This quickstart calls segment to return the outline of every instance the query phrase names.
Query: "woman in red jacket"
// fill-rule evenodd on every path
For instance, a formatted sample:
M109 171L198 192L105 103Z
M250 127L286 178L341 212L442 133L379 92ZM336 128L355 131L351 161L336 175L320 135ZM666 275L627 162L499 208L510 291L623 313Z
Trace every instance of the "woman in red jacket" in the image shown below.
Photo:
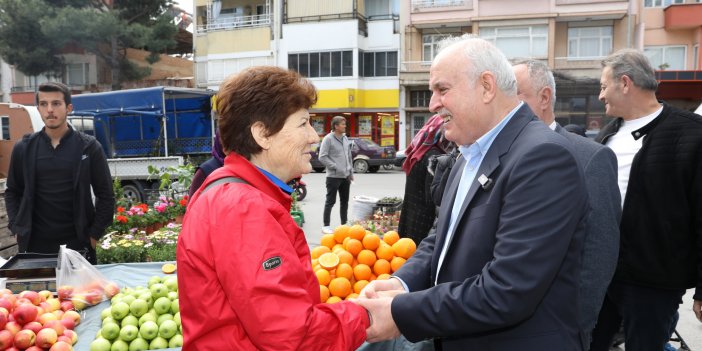
M227 154L223 166L212 173L191 199L177 246L178 279L185 350L354 350L364 342L369 321L367 313L362 307L347 301L334 304L320 304L320 286L312 269L309 249L304 234L289 214L292 189L285 183L310 171L311 146L319 140L310 124L308 108L316 102L316 93L312 84L294 72L275 67L252 67L226 80L220 88L218 95L219 128L222 145ZM227 182L212 183L228 176Z

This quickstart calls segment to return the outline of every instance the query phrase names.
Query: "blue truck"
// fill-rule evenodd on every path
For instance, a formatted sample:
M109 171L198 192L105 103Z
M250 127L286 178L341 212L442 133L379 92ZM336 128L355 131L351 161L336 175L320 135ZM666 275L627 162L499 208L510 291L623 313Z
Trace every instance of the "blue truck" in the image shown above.
M112 175L120 180L126 197L138 202L146 201L148 190L157 189L159 185L158 179L151 179L148 170L149 165L162 170L170 166L182 165L185 160L201 160L207 157L211 151L215 127L211 101L215 91L199 89L170 87L154 87L147 88L74 95L72 99L73 109L69 119L75 128L96 137L104 149Z

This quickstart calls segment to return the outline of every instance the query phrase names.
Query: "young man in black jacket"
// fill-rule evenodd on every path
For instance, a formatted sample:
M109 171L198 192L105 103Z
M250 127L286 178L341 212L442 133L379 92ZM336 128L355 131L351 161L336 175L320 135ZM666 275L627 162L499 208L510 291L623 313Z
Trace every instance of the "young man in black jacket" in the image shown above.
M9 221L9 228L17 239L19 252L58 253L60 245L79 251L92 263L96 264L95 247L98 240L112 221L115 202L110 173L102 147L95 138L74 130L68 125L67 116L72 110L70 90L61 83L48 82L39 86L36 98L37 106L45 126L42 130L25 136L14 146L11 158L5 199ZM91 186L95 196L94 205L91 193Z
M616 154L618 161L618 179L623 209L620 227L620 252L616 272L608 291L594 333L590 351L609 350L613 337L623 320L626 349L661 351L670 336L670 328L682 297L688 288L695 288L693 311L702 322L702 181L702 117L659 102L656 98L657 81L650 63L640 51L625 49L611 55L601 62L603 67L600 98L605 104L607 116L619 117L603 128L596 140L610 147Z

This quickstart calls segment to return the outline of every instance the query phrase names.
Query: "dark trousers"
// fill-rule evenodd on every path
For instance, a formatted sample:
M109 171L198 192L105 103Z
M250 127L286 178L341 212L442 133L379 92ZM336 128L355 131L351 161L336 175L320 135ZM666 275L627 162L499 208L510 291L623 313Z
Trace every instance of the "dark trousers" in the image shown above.
M330 221L331 211L336 201L336 194L339 193L340 207L340 216L341 224L346 224L347 220L349 195L350 189L350 181L346 178L336 178L326 177L326 187L327 191L323 217L323 222L324 226L330 226Z
M65 244L67 248L77 251L88 260L88 262L94 265L97 264L96 252L89 243L82 242L76 237L71 238L65 238L59 241L51 240L43 240L30 238L30 242L27 251L31 253L45 253L54 254L59 253L60 245Z
M671 335L671 327L685 291L684 289L659 289L620 283L612 283L608 290L593 333L590 351L609 351L614 336L622 324L625 336L625 346L627 350L648 351L661 351Z

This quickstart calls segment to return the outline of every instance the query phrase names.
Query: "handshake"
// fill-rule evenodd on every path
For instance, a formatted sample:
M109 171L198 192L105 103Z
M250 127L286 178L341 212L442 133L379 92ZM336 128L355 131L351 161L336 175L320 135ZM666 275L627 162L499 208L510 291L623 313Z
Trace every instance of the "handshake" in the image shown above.
M391 278L386 280L375 280L366 285L359 294L359 298L352 301L366 309L368 313L370 324L366 331L367 337L367 341L371 343L393 339L400 336L400 332L391 314L391 304L394 297L407 292L398 278Z

